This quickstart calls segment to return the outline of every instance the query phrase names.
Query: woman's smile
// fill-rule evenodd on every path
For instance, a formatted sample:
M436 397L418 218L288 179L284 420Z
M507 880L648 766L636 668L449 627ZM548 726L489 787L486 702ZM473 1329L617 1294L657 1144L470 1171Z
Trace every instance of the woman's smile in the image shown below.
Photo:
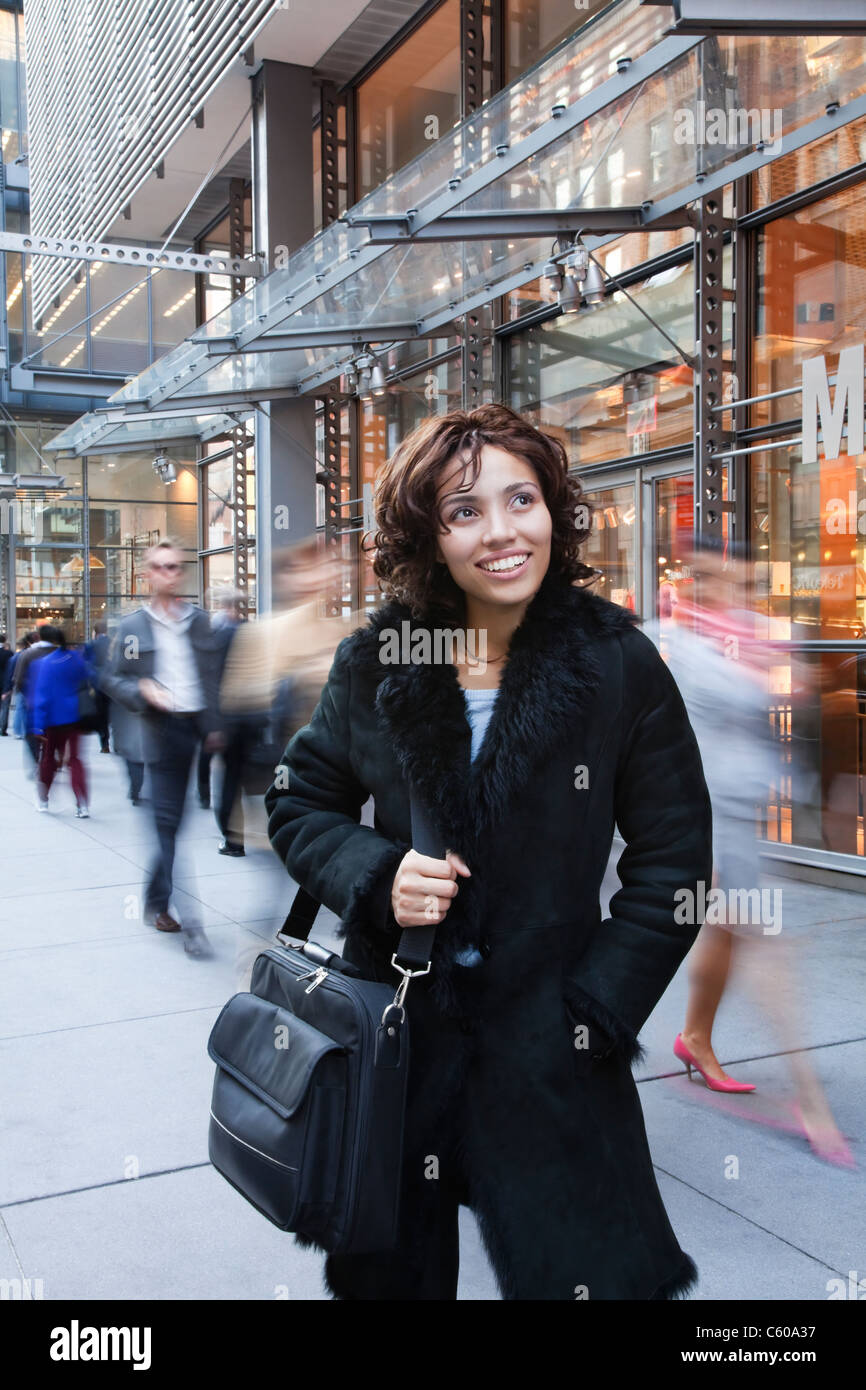
M498 580L511 578L524 570L530 558L530 553L524 550L509 552L500 556L492 556L478 562L478 567Z

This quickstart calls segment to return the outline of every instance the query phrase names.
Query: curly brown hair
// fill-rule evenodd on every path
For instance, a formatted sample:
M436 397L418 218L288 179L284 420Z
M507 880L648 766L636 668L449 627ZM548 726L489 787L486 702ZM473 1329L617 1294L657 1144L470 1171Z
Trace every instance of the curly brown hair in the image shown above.
M460 488L470 488L479 476L481 449L487 444L503 449L528 463L536 472L553 523L550 568L571 582L592 577L595 571L580 560L578 552L590 533L592 510L576 477L569 475L567 455L561 441L540 431L521 415L503 404L489 404L467 411L457 410L425 420L401 443L379 476L376 492L376 531L373 568L385 596L407 605L416 619L433 608L463 615L464 596L445 565L436 559L437 535L448 527L438 527L437 491L445 467L457 457L465 464Z

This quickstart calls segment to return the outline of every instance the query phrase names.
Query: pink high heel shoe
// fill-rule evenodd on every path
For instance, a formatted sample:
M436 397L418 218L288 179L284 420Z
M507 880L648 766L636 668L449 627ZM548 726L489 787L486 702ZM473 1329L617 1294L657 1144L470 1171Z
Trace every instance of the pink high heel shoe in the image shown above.
M673 1045L674 1055L685 1064L690 1081L693 1067L702 1075L709 1089L717 1092L738 1093L752 1092L757 1088L751 1083L741 1083L729 1078L724 1080L718 1080L710 1078L691 1053L683 1041L681 1034L678 1034Z
M800 1105L796 1102L792 1108L799 1131L807 1140L812 1151L819 1159L834 1166L854 1170L856 1165L852 1152L844 1136L838 1130L824 1136L819 1133L809 1133Z

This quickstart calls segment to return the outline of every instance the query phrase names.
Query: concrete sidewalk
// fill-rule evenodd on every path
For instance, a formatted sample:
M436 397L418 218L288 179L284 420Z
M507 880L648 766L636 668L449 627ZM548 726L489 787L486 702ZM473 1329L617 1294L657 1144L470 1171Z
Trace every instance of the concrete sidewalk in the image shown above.
M20 741L0 738L0 831L4 868L0 916L0 1279L41 1280L46 1299L322 1299L321 1257L301 1250L244 1202L207 1163L207 1126L213 1069L205 1045L215 1016L284 916L292 887L261 835L252 835L246 859L221 858L213 816L191 800L176 877L176 906L187 921L197 916L214 946L214 958L187 958L178 937L159 934L141 920L142 873L151 853L150 807L133 808L125 798L123 764L85 739L92 789L92 819L77 821L65 773L53 791L50 813L38 815ZM785 924L778 938L757 944L750 978L759 991L780 979L781 949L792 947L803 1000L789 999L798 1045L809 1054L860 1166L854 1173L817 1161L802 1138L784 1128L793 1089L785 1049L742 979L735 979L719 1016L716 1051L735 1076L757 1083L754 1096L724 1098L688 1081L670 1049L683 1017L686 979L682 969L643 1032L648 1055L637 1076L659 1182L675 1231L701 1270L696 1299L827 1299L831 1279L866 1278L866 1150L862 1144L866 1089L866 896L779 879ZM473 1218L463 1210L460 1299L499 1298Z

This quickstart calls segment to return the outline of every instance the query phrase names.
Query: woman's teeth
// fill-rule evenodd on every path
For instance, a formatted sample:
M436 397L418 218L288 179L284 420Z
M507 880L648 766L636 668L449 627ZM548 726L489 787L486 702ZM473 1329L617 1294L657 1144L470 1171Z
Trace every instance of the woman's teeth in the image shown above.
M527 554L508 557L503 559L490 562L482 562L479 567L486 571L493 572L498 572L516 569L524 564L529 557Z

